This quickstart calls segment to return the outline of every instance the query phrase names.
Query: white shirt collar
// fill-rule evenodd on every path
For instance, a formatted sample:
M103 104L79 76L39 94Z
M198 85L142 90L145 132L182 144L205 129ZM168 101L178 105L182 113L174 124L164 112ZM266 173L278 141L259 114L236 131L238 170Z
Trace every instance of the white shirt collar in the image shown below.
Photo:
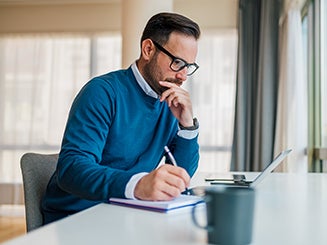
M137 67L136 62L134 62L131 66L133 73L139 85L146 94L154 98L159 99L160 97L149 85L142 76L139 71Z

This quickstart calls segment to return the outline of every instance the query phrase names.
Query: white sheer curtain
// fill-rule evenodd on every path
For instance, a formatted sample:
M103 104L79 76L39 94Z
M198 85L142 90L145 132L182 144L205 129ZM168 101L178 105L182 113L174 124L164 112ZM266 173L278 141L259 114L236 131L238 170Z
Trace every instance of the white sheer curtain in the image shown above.
M98 57L97 67L93 69L93 73L107 72L120 66L120 52L120 36L106 37L98 37L63 35L4 36L0 37L0 161L0 204L14 203L21 203L21 173L19 163L21 155L28 151L44 153L53 153L59 151L62 136L67 116L72 100L81 87L89 80L91 72L91 50L95 51L94 57ZM103 52L109 53L103 58Z
M207 172L226 172L230 170L231 153L231 149L233 137L234 113L235 107L236 75L238 38L237 33L237 29L228 29L226 30L206 31L202 33L202 36L199 42L199 48L197 62L200 66L199 70L185 83L187 85L192 97L194 114L199 118L200 124L199 145L200 143L200 159L199 170Z
M299 1L291 1L280 21L280 70L278 100L277 119L275 145L275 156L283 149L290 148L294 150L285 161L281 170L288 172L307 172L307 159L305 152L308 142L307 136L308 132L307 91L307 86L304 62L303 50L304 50L302 38L301 19Z

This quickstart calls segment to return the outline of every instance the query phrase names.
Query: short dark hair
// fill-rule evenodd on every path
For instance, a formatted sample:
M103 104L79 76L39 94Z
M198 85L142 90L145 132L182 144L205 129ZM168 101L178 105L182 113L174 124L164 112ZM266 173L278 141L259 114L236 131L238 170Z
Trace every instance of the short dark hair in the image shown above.
M159 13L151 17L147 23L144 29L141 39L141 43L146 39L151 39L157 42L162 45L166 44L168 42L170 34L173 32L177 32L189 36L193 36L197 41L200 36L200 29L197 23L186 17L179 14L163 12L164 13Z

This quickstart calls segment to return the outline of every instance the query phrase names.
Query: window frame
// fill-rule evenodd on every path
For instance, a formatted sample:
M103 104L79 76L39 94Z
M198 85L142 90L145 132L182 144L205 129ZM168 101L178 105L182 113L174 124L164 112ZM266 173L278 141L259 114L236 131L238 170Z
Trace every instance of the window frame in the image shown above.
M327 148L322 146L323 128L322 121L323 113L322 98L322 92L323 83L327 84L327 81L322 81L323 64L322 63L322 45L327 45L322 43L322 7L323 1L319 0L307 0L302 10L302 17L308 19L308 33L307 40L308 44L307 49L307 65L308 73L307 73L309 97L308 104L309 114L308 123L309 127L308 138L308 147L307 151L308 155L308 168L309 172L327 172L326 166L327 154Z

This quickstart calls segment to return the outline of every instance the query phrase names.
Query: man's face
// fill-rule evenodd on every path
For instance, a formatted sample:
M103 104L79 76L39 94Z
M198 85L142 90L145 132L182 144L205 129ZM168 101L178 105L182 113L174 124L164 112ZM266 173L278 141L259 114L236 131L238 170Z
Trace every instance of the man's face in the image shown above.
M160 95L164 92L167 88L160 86L159 81L164 80L165 80L164 75L163 75L161 70L157 63L158 53L159 55L158 51L149 62L145 65L143 70L144 74L143 75L145 79L156 93Z
M156 51L149 61L144 65L143 71L143 75L145 79L149 84L155 92L161 95L167 88L160 85L158 81L166 81L177 84L180 87L187 78L187 67L181 70L176 72L171 69L172 58L163 52L156 48ZM162 47L174 56L182 59L189 63L194 63L196 58L197 50L197 41L192 37L174 33L170 35L169 41Z

